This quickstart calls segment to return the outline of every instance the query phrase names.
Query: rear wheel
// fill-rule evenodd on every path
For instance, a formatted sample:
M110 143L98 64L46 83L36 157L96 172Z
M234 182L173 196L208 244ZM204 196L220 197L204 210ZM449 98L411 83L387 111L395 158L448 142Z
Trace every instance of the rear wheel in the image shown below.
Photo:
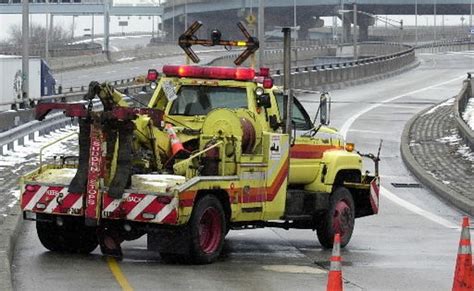
M321 220L317 228L317 233L318 239L322 246L326 248L332 248L335 234L339 233L341 237L341 247L346 246L350 240L353 232L355 220L355 211L354 202L351 194L347 188L343 187L339 187L330 195L329 207L327 211L322 215Z
M95 227L89 227L85 226L81 218L73 217L62 217L62 225L58 225L56 218L49 215L42 214L38 214L36 224L37 233L40 241L44 247L51 251L58 252L76 253L87 254L93 251L98 245L98 241Z
M203 264L211 263L216 260L220 254L222 250L226 229L225 217L223 208L219 200L215 197L210 195L204 197L196 202L193 213L189 222L189 228L191 236L190 247L190 255L192 263Z

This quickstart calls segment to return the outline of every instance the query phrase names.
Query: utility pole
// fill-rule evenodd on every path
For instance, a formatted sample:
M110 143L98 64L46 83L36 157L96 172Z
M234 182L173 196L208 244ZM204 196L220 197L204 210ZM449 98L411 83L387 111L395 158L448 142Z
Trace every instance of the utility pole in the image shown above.
M264 61L265 41L264 18L265 0L259 0L258 19L258 36L259 42L258 59L258 63L259 67L264 67Z
M29 0L22 0L22 95L21 97L23 105L25 104L29 97Z
M293 25L295 33L294 38L294 45L296 51L297 41L296 29L297 25L297 17L296 4L296 0L294 0L293 3L294 7L293 16L294 20L293 18Z
M188 22L187 9L187 0L185 0L184 7L184 30L185 32L188 26Z
M172 0L172 15L173 13L172 20L172 41L175 41L175 0Z
M284 35L283 52L284 53L283 58L284 68L283 66L284 72L283 78L284 102L285 106L284 110L285 122L285 133L289 134L291 139L291 129L292 103L291 80L291 27L283 27L282 31Z
M95 36L95 18L93 13L91 16L91 45L93 44Z
M49 15L47 12L45 15L45 22L46 20L45 27L45 58L46 62L48 62L49 56ZM50 1L46 0L46 5L50 4L48 2Z
M344 22L345 14L341 14L341 43L342 45L345 41L344 34L345 34L344 29ZM341 8L340 8L342 12L344 9L344 4L343 0L341 0Z
M418 16L418 5L417 0L415 0L415 47L417 46L418 40L418 18L417 20Z
M293 14L294 21L293 25L294 29L294 50L295 66L297 66L298 55L297 48L297 34L299 31L297 32L297 17L296 4L296 0L293 0L294 8Z
M469 44L468 48L469 50L471 49L472 35L473 15L472 17L473 11L473 5L472 0L470 0L470 14L469 21L470 25L469 30Z
M105 0L104 3L105 7L104 12L104 51L106 54L108 60L110 61L109 41L110 39L109 33L110 17L110 0Z
M437 6L436 0L434 0L434 41L438 40L437 39L437 20L436 22L437 14L437 8L436 4Z
M155 20L155 16L154 15L150 16L152 17L152 39L154 39L155 31L155 23L154 25Z
M358 40L357 19L357 5L355 1L353 4L353 52L354 60L357 60L358 58L358 49L357 44Z
M72 40L74 40L74 36L75 22L76 15L73 15L72 18L72 23L71 36Z

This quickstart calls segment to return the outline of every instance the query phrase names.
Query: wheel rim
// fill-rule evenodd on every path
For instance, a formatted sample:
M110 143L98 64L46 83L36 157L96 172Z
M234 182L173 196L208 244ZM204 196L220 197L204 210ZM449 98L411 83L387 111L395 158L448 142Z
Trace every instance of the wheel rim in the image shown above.
M341 200L336 203L334 212L333 217L333 227L334 233L339 233L342 240L349 234L352 227L352 212L350 207L346 200Z
M205 253L210 253L215 252L218 248L221 239L222 233L222 226L220 216L218 211L214 208L207 208L204 212L199 222L199 238L201 250Z

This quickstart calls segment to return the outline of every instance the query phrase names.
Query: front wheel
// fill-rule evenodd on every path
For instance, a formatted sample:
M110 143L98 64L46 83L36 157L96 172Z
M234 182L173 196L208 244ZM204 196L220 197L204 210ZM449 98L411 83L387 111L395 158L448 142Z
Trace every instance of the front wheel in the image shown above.
M223 208L219 200L215 197L210 195L204 197L196 202L194 210L189 222L191 238L190 244L190 255L192 263L201 264L206 264L214 262L218 257L222 251L226 228L225 217Z
M317 228L317 237L322 246L326 248L332 248L335 234L339 232L341 239L341 247L346 246L350 240L353 232L355 221L355 211L354 202L351 194L347 188L343 187L339 187L330 195L329 208L322 216Z
M85 226L83 221L79 218L66 216L62 218L62 225L57 225L55 217L43 214L42 215L38 214L36 224L37 234L42 245L50 251L58 252L75 253L87 254L93 251L98 245L98 241L96 232L96 228Z

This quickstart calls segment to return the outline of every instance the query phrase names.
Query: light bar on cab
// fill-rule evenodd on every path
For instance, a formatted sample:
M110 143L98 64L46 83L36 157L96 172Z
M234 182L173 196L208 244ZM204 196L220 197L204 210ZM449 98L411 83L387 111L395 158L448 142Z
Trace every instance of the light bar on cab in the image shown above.
M203 78L229 80L250 81L254 79L255 75L255 70L250 68L246 68L212 67L193 66L183 65L164 65L163 68L163 72L166 76L181 77Z

